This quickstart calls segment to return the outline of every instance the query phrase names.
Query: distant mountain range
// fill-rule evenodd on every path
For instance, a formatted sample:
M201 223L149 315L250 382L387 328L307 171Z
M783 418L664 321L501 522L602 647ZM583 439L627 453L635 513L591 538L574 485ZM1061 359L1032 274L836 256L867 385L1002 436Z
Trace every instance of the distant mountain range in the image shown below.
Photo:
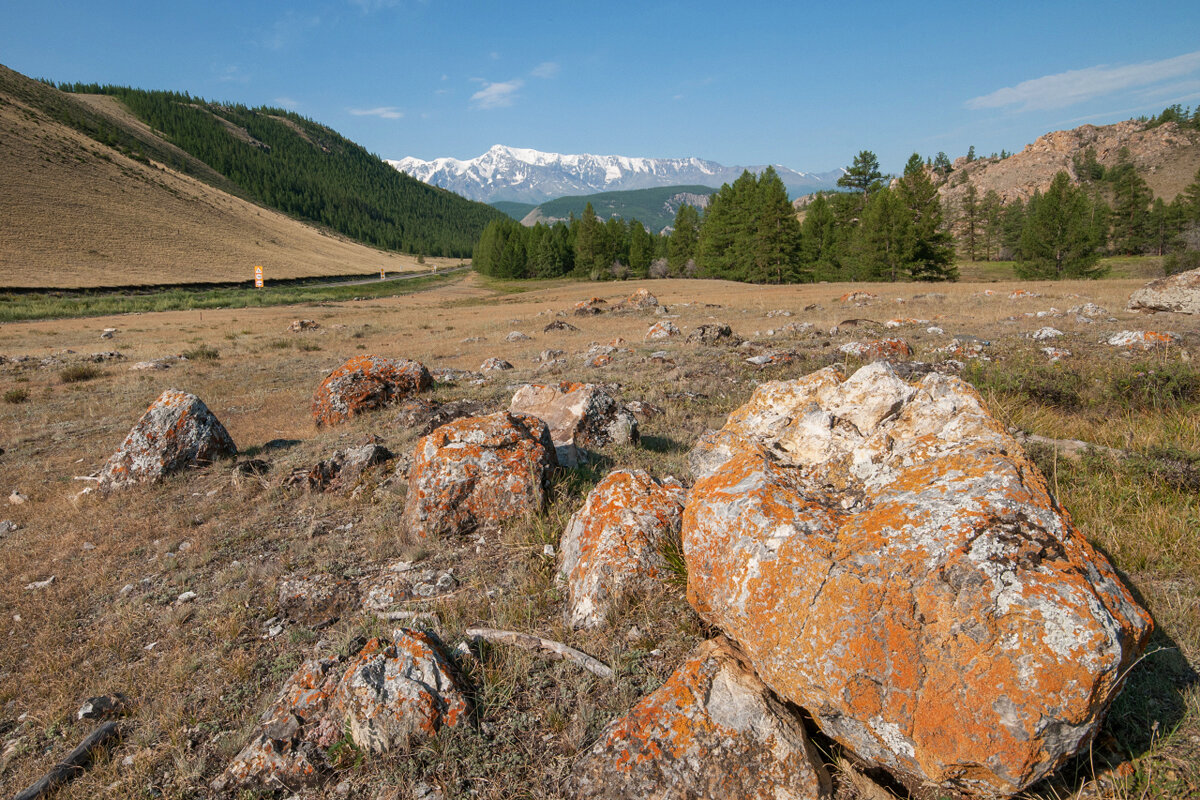
M496 145L482 155L470 160L440 158L428 161L410 157L386 162L400 171L420 180L481 202L511 201L536 204L560 197L670 186L697 185L715 188L734 181L747 169L757 174L766 166L727 166L697 158L665 159L583 154L567 155ZM833 188L844 170L837 169L821 173L806 173L775 165L775 169L792 197Z
M656 234L672 225L680 206L686 203L700 209L706 208L714 189L703 185L686 185L561 197L536 205L497 200L492 205L528 227L540 222L551 224L560 221L567 221L571 216L582 217L587 204L591 204L595 213L602 221L612 217L638 221L649 231Z

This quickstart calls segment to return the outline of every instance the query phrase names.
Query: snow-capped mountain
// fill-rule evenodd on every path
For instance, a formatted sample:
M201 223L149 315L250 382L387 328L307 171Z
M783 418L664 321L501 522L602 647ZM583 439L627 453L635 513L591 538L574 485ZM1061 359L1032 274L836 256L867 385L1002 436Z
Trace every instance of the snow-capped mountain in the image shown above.
M443 158L427 161L411 157L386 162L419 180L439 186L471 199L486 202L503 200L536 203L559 197L677 185L696 184L718 188L737 179L746 168L759 173L765 166L727 166L697 158L663 159L587 154L567 155L496 145L482 155L470 160ZM819 190L835 188L841 169L826 173L802 173L777 165L775 169L793 197Z

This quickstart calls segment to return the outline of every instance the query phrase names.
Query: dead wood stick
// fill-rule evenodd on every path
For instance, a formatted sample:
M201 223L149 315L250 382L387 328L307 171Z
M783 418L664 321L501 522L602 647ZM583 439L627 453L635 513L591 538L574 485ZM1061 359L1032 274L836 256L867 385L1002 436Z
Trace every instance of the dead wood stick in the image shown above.
M1120 458L1128 457L1132 454L1128 451L1073 439L1055 439L1034 434L1022 433L1017 433L1016 438L1023 444L1032 443L1055 447L1066 458L1079 458L1089 449Z
M466 635L471 638L484 640L495 643L511 645L523 649L540 653L553 660L567 660L605 679L613 679L613 670L607 665L591 656L562 643L523 633L486 628L475 627L466 629Z
M122 735L118 722L109 721L99 726L60 762L53 767L46 775L15 796L13 800L36 800L62 784L74 779L92 764L94 748L111 746Z

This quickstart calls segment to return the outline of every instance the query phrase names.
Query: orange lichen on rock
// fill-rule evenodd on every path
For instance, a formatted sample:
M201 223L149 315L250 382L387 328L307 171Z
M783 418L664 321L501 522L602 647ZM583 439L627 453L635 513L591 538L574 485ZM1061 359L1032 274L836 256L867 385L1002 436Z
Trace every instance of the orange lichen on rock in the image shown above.
M371 639L354 658L331 657L306 661L286 682L277 700L261 718L258 732L210 786L220 792L240 787L297 788L315 782L327 768L325 752L348 731L356 746L373 753L408 747L416 739L432 737L441 726L455 726L467 718L469 704L438 642L429 633L397 628L391 641Z
M110 458L100 473L99 487L103 492L140 483L157 481L169 474L194 465L209 463L217 459L237 456L237 448L226 430L201 400L195 396L175 389L167 389L155 400L129 433L119 449Z
M660 482L642 470L617 470L605 477L589 494L584 505L569 521L561 539L562 560L560 570L566 579L568 589L567 620L574 627L594 627L604 624L609 606L624 593L644 589L654 584L667 565L661 551L665 537L679 531L686 491L673 477Z
M661 687L640 701L629 713L609 726L591 750L578 763L569 781L568 795L575 799L640 798L659 800L670 798L745 798L749 800L817 800L831 796L831 782L805 732L801 718L777 699L743 662L740 654L728 641L720 638L702 643Z
M315 423L319 426L337 424L366 411L379 409L432 387L432 379L427 369L418 362L402 359L393 359L372 355L361 355L349 359L324 379L314 394L311 409Z
M548 470L558 464L547 424L533 416L500 412L492 415L459 419L440 427L416 442L409 471L409 487L402 519L409 535L415 538L465 533L478 529L494 529L504 520L538 511L544 503Z
M905 340L898 338L884 338L886 339L873 340L862 342L856 341L845 344L838 348L841 353L866 360L883 360L911 356L913 351Z
M907 782L982 795L1013 794L1048 774L1092 738L1128 667L1144 647L1153 624L1103 556L1091 547L1049 493L1040 473L966 382L934 373L913 384L901 380L885 362L876 362L848 378L831 367L796 381L762 384L719 433L705 437L690 458L697 480L688 498L682 532L690 600L704 618L738 641L762 680L782 697L808 709L823 731L866 760L883 765Z

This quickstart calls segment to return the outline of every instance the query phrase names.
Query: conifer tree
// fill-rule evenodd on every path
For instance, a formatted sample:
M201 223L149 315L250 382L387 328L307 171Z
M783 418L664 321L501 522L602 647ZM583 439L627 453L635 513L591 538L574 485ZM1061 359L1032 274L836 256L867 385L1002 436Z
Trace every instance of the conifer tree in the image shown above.
M1068 173L1059 171L1045 194L1036 193L1029 203L1020 238L1020 250L1016 267L1017 274L1023 278L1044 278L1055 279L1099 276L1104 270L1098 266L1099 257L1100 233L1096 222L1097 210L1081 189L1072 185Z
M982 226L981 211L977 190L974 183L968 182L964 194L961 207L964 240L963 245L966 257L971 261L978 260Z
M950 234L945 230L939 194L929 177L918 154L913 153L897 186L898 199L908 216L908 241L903 264L906 276L915 280L956 280L959 274L953 264L953 248Z
M757 221L751 248L753 268L749 280L760 283L784 283L795 282L797 278L800 226L784 185L773 167L768 166L758 178L754 215Z
M832 280L837 279L839 269L837 256L838 248L838 229L832 209L824 194L817 194L807 207L801 229L799 248L799 261L803 274L814 280Z
M1127 149L1123 148L1119 156L1119 161L1108 173L1107 178L1113 189L1112 237L1114 251L1127 254L1138 254L1146 246L1149 233L1149 211L1153 196L1147 184L1138 174Z
M667 252L668 268L671 275L676 276L682 275L686 264L696 256L700 221L699 214L694 206L684 203L679 208L675 218L672 232L667 240Z

